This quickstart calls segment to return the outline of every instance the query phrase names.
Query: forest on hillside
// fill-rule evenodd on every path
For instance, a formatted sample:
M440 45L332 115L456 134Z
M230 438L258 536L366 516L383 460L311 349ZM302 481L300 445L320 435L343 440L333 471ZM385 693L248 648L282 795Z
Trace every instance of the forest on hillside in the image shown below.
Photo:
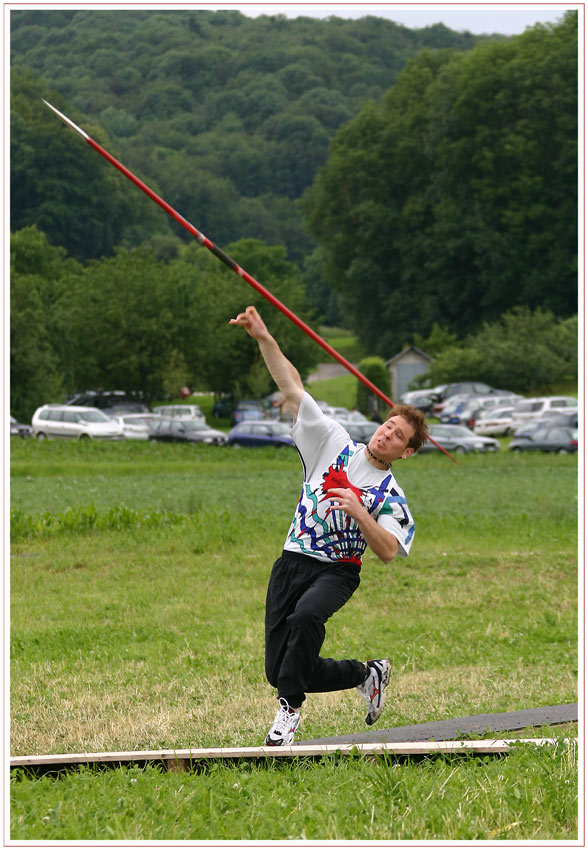
M131 246L146 236L155 236L159 251L173 254L172 233L185 241L186 233L159 216L154 221L144 202L125 199L111 185L113 226L82 229L76 225L85 201L74 179L104 170L74 138L58 142L61 130L39 100L46 96L220 246L244 237L287 246L288 257L301 265L315 243L304 227L296 202L326 160L328 148L338 128L355 116L368 100L378 100L395 82L406 61L425 49L468 50L485 39L437 25L415 31L371 15L358 20L295 18L278 15L249 18L236 11L150 11L28 10L11 12L13 231L35 223L79 261L111 254L116 243ZM108 217L99 202L101 220ZM66 156L72 175L63 168Z

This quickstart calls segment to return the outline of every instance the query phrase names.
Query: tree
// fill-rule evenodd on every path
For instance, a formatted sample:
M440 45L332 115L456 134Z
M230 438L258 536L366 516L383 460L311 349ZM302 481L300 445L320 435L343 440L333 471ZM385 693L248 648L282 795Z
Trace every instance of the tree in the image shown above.
M436 357L440 354L447 348L458 344L458 338L457 334L451 332L435 323L434 324L427 339L419 334L415 334L413 339L414 345L432 357Z
M182 302L180 336L185 340L184 355L191 373L199 375L205 387L216 392L231 392L237 397L259 394L264 383L266 392L271 392L271 379L265 377L258 348L247 335L236 333L227 321L251 303L258 308L272 333L276 336L284 353L291 359L304 377L315 366L318 359L318 347L262 296L248 286L207 252L191 244L171 267L176 280L175 293ZM286 259L285 249L281 246L269 246L249 238L228 246L226 252L263 286L304 321L308 321L309 310L301 277L297 268Z
M63 245L71 257L82 259L111 254L115 246L129 238L135 244L163 227L168 228L167 223L148 200L137 191L132 191L121 176L60 122L41 102L41 96L67 112L68 108L61 97L29 74L17 74L12 77L11 122L11 225L14 231L34 224L46 234L51 243ZM86 124L87 131L110 148L99 129ZM74 120L79 116L69 110Z
M14 235L11 240L10 284L10 406L12 414L22 421L30 421L35 409L44 403L60 401L64 391L63 371L58 346L60 330L55 320L54 302L59 295L60 280L68 268L74 271L76 265L66 261L64 249L50 245L45 236L36 227L29 227Z
M177 333L176 297L170 265L159 262L151 252L144 248L129 250L121 248L110 258L92 262L84 269L83 274L68 278L61 298L55 307L68 327L67 344L68 361L72 364L67 389L97 388L118 389L140 392L148 403L161 396L170 371L176 371L178 362L177 350L181 350L182 342Z
M363 342L384 355L392 348L399 326L404 336L429 333L435 322L460 335L475 330L485 320L496 320L512 305L542 306L563 317L577 310L577 16L570 13L559 26L537 26L511 41L490 41L464 53L425 51L408 64L381 104L368 103L354 120L340 129L331 145L328 158L303 200L307 225L326 252L325 280L340 293Z

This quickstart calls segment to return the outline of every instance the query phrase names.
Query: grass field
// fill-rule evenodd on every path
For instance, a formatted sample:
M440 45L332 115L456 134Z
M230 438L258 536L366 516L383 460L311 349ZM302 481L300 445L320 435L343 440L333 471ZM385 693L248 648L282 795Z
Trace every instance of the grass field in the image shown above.
M115 444L11 441L11 754L21 754L261 744L275 710L275 697L263 673L263 608L268 571L282 545L300 485L300 463L295 451L126 443ZM325 653L337 657L390 657L394 674L381 727L576 701L577 667L577 459L567 456L501 456L465 456L458 467L440 456L421 456L397 463L395 472L418 522L412 557L385 566L369 553L364 560L361 588L327 626ZM214 766L194 774L161 774L156 768L72 772L57 779L33 779L20 772L12 776L11 840L568 840L577 838L577 753L561 731L558 746L544 750L519 749L505 758L432 758L410 763L331 758L315 763ZM299 739L364 731L362 708L356 691L308 696Z

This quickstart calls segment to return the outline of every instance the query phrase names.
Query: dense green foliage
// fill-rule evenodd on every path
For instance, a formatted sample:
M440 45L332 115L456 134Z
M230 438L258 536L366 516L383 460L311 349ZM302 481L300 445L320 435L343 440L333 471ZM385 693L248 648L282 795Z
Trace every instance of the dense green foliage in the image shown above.
M348 318L373 352L387 357L396 347L397 334L428 333L436 321L461 335L498 318L511 306L543 307L562 317L577 312L577 18L572 12L557 27L536 26L510 42L487 42L466 53L425 51L409 64L380 104L369 102L355 119L340 129L331 147L329 157L305 199L308 219L327 259L324 268L327 282L344 295Z
M227 324L248 302L257 305L286 352L305 375L316 362L318 348L275 309L196 243L183 247L176 259L168 263L158 259L148 247L118 248L114 256L84 265L65 258L63 249L50 246L44 234L32 226L13 235L11 255L11 300L13 308L11 376L11 412L18 418L29 420L37 405L61 400L62 394L90 387L115 388L140 392L148 403L170 392L177 395L184 382L196 388L258 397L271 391L272 383L251 337ZM269 247L253 240L242 240L229 247L234 258L253 275L263 278L270 290L303 318L307 316L304 288L298 268L287 260L282 246Z
M533 313L527 308L522 307L508 311L499 322L485 324L479 332L469 336L460 344L447 345L432 363L426 377L429 387L444 382L467 380L473 375L493 386L507 388L514 392L529 393L550 391L558 383L576 383L578 374L578 325L576 316L558 320L548 311L537 310Z
M287 245L289 257L301 263L314 244L305 234L295 202L325 160L329 144L338 127L353 117L369 99L378 99L393 84L406 62L424 47L467 50L483 39L439 25L415 31L377 17L322 20L266 15L251 19L236 11L177 10L173 11L133 10L28 10L11 12L13 230L35 223L78 259L110 254L115 244L133 244L151 232L152 219L135 192L63 127L39 100L42 96L62 109L220 246L245 237ZM159 232L189 238L160 212Z
M367 357L362 359L359 365L359 371L387 396L391 398L391 388L390 373L383 358L379 357ZM357 386L357 398L356 405L359 410L365 414L372 414L385 407L388 411L389 405L385 406L381 400L362 383L358 381Z

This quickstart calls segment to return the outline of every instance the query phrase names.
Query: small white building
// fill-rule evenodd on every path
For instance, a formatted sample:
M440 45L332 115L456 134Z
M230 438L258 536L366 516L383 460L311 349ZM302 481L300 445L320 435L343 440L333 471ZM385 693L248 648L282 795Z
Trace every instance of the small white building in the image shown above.
M427 372L429 365L433 358L415 346L409 346L386 362L390 373L392 398L396 403L403 394L409 390L409 386L416 376L420 375Z

